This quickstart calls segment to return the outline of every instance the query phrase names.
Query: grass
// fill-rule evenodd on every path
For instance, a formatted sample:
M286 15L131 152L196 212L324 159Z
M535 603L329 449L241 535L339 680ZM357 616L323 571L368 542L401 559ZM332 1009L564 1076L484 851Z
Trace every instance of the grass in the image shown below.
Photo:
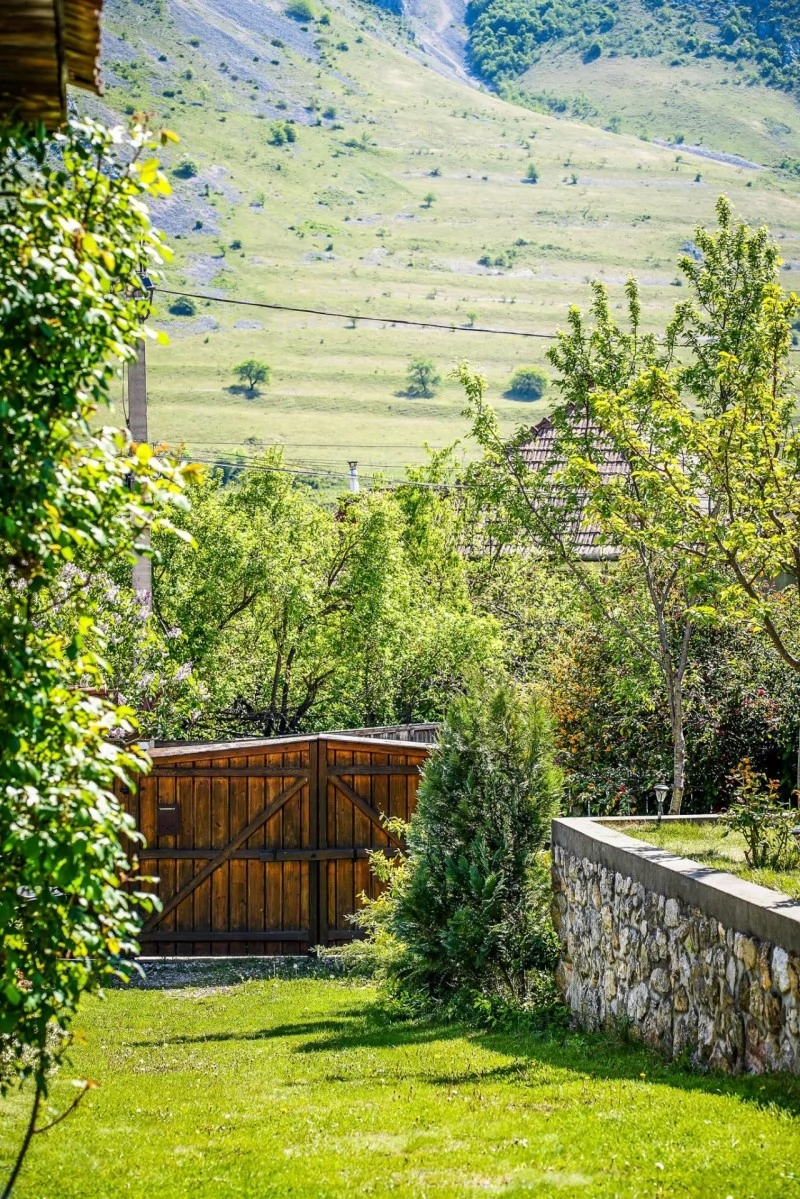
M232 452L250 439L284 442L295 465L343 471L354 457L362 473L398 474L407 462L421 460L425 440L438 447L464 435L463 396L451 380L429 402L404 395L408 359L429 355L443 375L464 356L484 373L504 428L539 419L556 395L530 405L503 396L519 365L545 365L546 340L471 333L469 323L527 332L563 328L570 304L588 302L590 278L603 279L618 306L630 271L641 278L649 327L660 328L681 291L674 286L677 259L697 222L711 222L717 194L725 191L748 221L769 223L787 250L786 285L800 285L798 180L699 160L640 140L524 109L435 73L387 13L339 0L330 6L330 24L302 26L286 17L278 0L241 8L234 25L222 0L165 1L165 18L154 17L153 4L116 0L104 9L106 110L146 109L181 135L169 165L188 155L198 167L196 177L173 179L175 196L154 214L169 232L176 254L167 282L174 289L388 318L376 324L200 303L195 318L171 318L163 301L155 317L172 341L147 353L152 436L212 456ZM252 356L272 365L272 383L252 399L230 391L233 365ZM278 148L270 143L272 121L295 119L298 141ZM458 332L393 326L399 318L453 324ZM509 255L506 266L481 266L480 257ZM719 87L714 103L721 114L732 90ZM540 172L536 185L524 181L531 160Z
M723 825L719 822L683 824L670 821L658 825L652 824L645 826L639 824L619 825L620 829L631 836L719 870L726 871L746 880L781 892L795 899L800 899L800 862L792 869L778 871L772 868L752 868L745 862L745 840L739 832L732 832L726 835Z
M689 1072L637 1047L571 1031L481 1034L450 1026L401 1022L383 1008L370 987L339 981L275 981L117 993L84 1003L71 1076L94 1077L100 1084L73 1117L34 1144L16 1199L113 1199L127 1195L158 1195L161 1199L284 1196L452 1197L491 1193L607 1197L699 1196L705 1199L800 1194L800 1081L783 1077L728 1079ZM0 1109L0 1157L7 1157L23 1118L23 1104L6 1102ZM56 1085L53 1102L62 1102L70 1089L65 1081Z

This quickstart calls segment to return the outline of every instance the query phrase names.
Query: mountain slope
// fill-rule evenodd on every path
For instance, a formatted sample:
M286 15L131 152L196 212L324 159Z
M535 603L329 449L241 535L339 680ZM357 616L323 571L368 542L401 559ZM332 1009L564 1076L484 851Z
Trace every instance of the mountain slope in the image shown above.
M469 58L476 72L507 96L556 114L564 112L614 129L671 140L677 136L721 150L754 156L760 162L794 170L800 147L798 97L800 93L800 9L794 0L749 0L736 4L723 0L470 0L467 12Z
M443 375L463 355L484 370L504 422L535 417L546 404L524 405L502 396L515 366L545 363L546 339L472 333L471 324L524 332L550 332L563 325L570 303L587 299L589 278L606 279L617 303L628 271L637 271L644 287L649 322L658 327L677 296L675 262L698 220L712 220L715 197L724 190L751 222L768 221L782 240L790 267L786 282L800 282L798 183L770 172L730 166L511 105L425 65L433 58L405 20L353 0L340 0L305 22L288 17L283 4L240 0L110 0L106 20L104 112L149 111L183 139L169 164L175 194L153 212L177 251L167 277L172 290L354 314L357 321L196 301L194 316L172 316L168 297L160 297L155 320L168 331L173 344L149 349L148 367L153 435L212 455L282 439L293 463L345 471L348 458L393 471L419 456L422 441L440 445L463 433L462 396L449 380L432 400L405 395L408 359L429 355ZM252 398L237 387L231 368L250 356L272 365L272 383ZM394 320L433 321L458 330L404 328ZM539 170L538 184L525 183L530 162Z

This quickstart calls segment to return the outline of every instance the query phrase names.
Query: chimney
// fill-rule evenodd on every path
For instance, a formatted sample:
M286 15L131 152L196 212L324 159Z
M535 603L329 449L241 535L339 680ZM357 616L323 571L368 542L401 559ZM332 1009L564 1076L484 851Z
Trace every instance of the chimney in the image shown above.
M357 468L357 461L349 461L349 489L351 493L359 493L359 484Z

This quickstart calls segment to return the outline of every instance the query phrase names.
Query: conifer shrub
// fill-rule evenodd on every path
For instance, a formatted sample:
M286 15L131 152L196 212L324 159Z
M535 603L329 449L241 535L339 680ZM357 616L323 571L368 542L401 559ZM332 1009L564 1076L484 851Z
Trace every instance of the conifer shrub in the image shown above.
M348 947L343 956L379 973L409 1006L460 1016L528 1006L549 987L546 975L556 961L555 937L549 919L549 887L540 856L559 802L560 776L552 762L550 721L540 702L509 686L456 699L449 709L437 745L426 764L413 817L407 831L408 857L403 861L375 863L388 882L387 890L355 918L368 940Z

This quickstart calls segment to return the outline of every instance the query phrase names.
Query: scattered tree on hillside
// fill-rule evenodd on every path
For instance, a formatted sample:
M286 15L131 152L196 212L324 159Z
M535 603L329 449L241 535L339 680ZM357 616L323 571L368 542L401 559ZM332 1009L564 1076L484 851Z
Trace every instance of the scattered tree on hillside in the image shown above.
M185 296L180 296L173 301L169 307L169 312L174 315L183 317L196 316L197 308L193 299Z
M250 358L233 367L233 373L241 384L245 384L252 395L260 384L269 384L271 377L271 367L262 361Z
M525 178L526 182L532 183L534 184L539 182L539 172L537 167L533 162L529 162L526 172Z
M524 366L516 369L511 379L507 394L513 398L531 401L535 401L542 398L549 384L549 377L546 371L536 366Z
M423 203L424 208L431 208L435 201L436 197L434 193L429 192L424 196Z
M290 0L285 9L286 15L300 22L310 22L316 19L316 11L310 0Z
M431 359L426 357L417 357L410 361L407 372L407 393L412 396L430 398L434 396L442 379L437 371L435 365Z

